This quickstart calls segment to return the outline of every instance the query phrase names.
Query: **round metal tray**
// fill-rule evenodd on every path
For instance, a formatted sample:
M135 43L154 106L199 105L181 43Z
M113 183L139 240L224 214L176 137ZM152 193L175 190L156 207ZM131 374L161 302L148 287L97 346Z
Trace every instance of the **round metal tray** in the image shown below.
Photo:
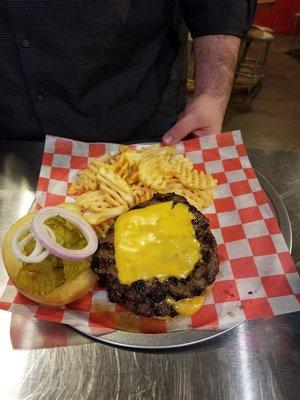
M241 323L237 323L224 330L195 330L181 331L163 334L146 334L132 333L121 331L117 331L99 336L92 336L81 330L76 327L71 327L82 334L102 343L125 348L149 350L163 350L188 346L209 340L225 333L231 330ZM277 192L265 177L257 171L256 172L257 177L263 189L268 196L270 205L278 220L278 222L290 252L292 248L292 234L291 225L287 211Z

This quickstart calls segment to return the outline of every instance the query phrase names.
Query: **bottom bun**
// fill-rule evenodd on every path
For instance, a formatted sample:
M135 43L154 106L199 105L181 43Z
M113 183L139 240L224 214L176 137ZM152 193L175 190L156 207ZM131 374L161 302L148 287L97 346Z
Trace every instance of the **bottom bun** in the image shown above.
M68 304L82 297L93 288L97 280L97 276L89 269L82 272L78 277L73 280L66 282L45 295L38 295L26 292L18 287L17 278L18 273L23 264L23 263L16 258L12 248L12 239L16 232L16 231L30 223L35 213L33 212L18 220L9 230L6 235L3 243L2 252L5 267L8 274L14 284L21 293L28 298L41 304L48 306L60 306Z

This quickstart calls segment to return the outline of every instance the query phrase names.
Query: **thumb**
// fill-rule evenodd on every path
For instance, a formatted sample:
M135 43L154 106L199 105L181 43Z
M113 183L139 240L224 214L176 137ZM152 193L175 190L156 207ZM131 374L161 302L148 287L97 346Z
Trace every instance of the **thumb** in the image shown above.
M170 130L166 132L162 139L163 141L166 145L170 145L174 144L178 142L189 134L193 132L196 128L195 122L192 118L187 115L178 121L177 122Z

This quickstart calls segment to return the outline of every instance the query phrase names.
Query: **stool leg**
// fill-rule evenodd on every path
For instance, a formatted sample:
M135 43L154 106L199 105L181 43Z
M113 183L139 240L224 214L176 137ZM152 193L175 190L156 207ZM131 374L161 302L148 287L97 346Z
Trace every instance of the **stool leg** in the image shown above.
M245 40L245 44L240 60L236 69L236 72L240 72L239 71L246 58L250 45L252 40L246 38Z
M260 80L253 90L253 87L249 86L248 90L244 97L243 102L245 105L250 107L249 109L249 111L251 110L251 105L254 99L256 98L262 87L262 81Z
M262 67L263 75L265 74L265 70L267 59L268 54L270 45L270 42L268 42L267 41L265 50L263 50L264 54L263 52L263 56Z
M290 43L289 50L287 51L291 52L291 55L294 55L295 53L295 48L293 48L293 45L296 40L297 37L296 32L297 32L298 18L295 18L294 25L293 23L292 37Z
M251 104L255 98L256 98L260 91L262 87L262 81L260 80L258 84L252 93L252 97L251 95L250 98L249 104Z

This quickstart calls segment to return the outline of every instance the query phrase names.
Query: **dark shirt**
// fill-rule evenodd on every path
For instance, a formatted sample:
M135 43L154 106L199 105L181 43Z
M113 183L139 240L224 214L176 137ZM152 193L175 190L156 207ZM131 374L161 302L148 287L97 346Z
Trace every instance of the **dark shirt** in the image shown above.
M0 138L35 140L43 139L45 133L89 141L125 142L147 136L147 125L157 110L171 73L172 64L180 47L180 40L173 24L176 0L0 0ZM251 24L254 0L181 0L184 19L193 37L211 34L226 34L242 36Z

